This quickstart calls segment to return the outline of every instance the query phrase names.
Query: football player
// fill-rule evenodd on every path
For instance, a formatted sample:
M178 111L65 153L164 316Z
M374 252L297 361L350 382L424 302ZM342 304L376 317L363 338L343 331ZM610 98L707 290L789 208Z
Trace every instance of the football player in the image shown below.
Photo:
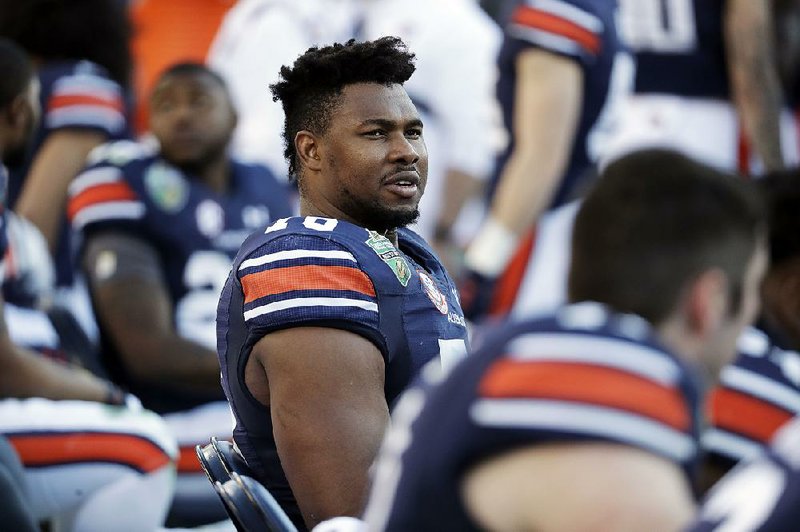
M467 331L453 283L427 243L404 226L416 219L427 176L427 156L422 121L402 84L414 73L413 56L398 37L386 37L375 40L312 48L280 72L282 79L271 88L285 110L286 159L299 184L301 216L279 220L243 244L224 290L219 309L217 334L224 386L237 421L233 439L252 468L301 530L334 516L359 516L368 490L368 470L376 454L396 398L425 363L436 358L439 367L452 367L466 351Z
M735 353L736 338L757 313L760 283L767 262L764 213L747 184L672 152L654 150L633 154L609 166L578 210L573 236L569 284L571 303L546 317L513 322L487 337L483 347L460 364L437 386L414 388L401 398L377 464L373 490L365 516L369 530L676 530L689 522L695 510L692 488L699 447L701 384L708 385Z
M237 249L248 234L292 213L287 191L264 166L242 164L228 157L227 148L237 119L222 78L202 65L189 63L172 66L161 75L151 94L150 126L159 146L156 150L126 141L106 145L93 152L91 165L71 183L68 213L73 226L82 236L80 263L87 278L99 326L104 367L113 380L140 397L145 406L164 415L182 447L175 516L186 515L190 523L212 507L220 518L219 507L192 503L192 485L199 486L204 496L216 500L194 455L194 444L207 443L210 436L230 437L232 422L220 384L220 370L215 351L215 316L218 299Z

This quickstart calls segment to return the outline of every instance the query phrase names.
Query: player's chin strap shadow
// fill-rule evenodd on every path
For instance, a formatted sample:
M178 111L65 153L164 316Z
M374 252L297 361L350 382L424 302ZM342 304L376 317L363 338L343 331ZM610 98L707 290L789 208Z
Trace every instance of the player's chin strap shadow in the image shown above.
M214 436L208 445L196 447L196 452L202 467L223 503L228 514L239 532L258 532L266 530L273 532L297 532L296 528L266 487L254 479L252 472L243 458L230 442L218 440Z

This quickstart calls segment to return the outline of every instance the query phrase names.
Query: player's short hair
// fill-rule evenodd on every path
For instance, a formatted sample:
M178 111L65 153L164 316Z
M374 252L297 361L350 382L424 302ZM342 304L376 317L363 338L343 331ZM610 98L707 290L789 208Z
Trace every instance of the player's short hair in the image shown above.
M281 80L270 86L274 101L281 101L285 115L283 134L284 146L284 155L289 165L289 176L297 176L298 161L293 139L299 131L306 130L318 135L324 134L329 125L331 114L337 105L343 89L349 85L359 83L376 83L385 85L402 84L409 79L415 69L414 54L410 53L401 39L394 37L383 37L374 41L358 42L351 40L344 44L338 43L323 47L312 47L299 57L291 67L283 66L280 71Z
M0 76L0 108L4 108L8 105L16 98L26 91L34 75L32 66L25 52L13 42L4 38L0 38L0 72L3 72Z
M128 43L131 33L125 2L114 0L0 0L0 35L15 41L30 54L47 61L66 60L89 60L105 68L112 79L124 87L128 85L131 67L131 57Z
M771 173L756 181L766 204L769 230L770 258L771 266L777 266L786 261L800 257L800 167Z
M732 313L738 312L741 302L744 276L759 239L766 231L763 205L753 185L732 174L727 174L668 150L652 149L629 154L608 166L582 204L576 217L572 240L572 259L569 276L569 297L571 301L591 300L606 304L616 311L636 313L657 326L672 314L687 282L711 268L720 268L728 277Z
M198 62L187 61L173 64L164 69L159 75L156 81L157 84L167 77L175 75L205 75L212 79L227 93L229 92L227 84L221 75L206 65Z

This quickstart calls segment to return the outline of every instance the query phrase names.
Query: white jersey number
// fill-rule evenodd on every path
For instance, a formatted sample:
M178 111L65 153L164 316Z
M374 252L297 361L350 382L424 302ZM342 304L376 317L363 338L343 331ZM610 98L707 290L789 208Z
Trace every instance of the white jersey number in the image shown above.
M628 46L636 52L677 53L684 53L692 51L696 47L697 41L696 25L693 8L693 0L620 0L618 25L621 36Z
M192 254L185 267L183 281L188 290L187 294L179 301L176 307L176 321L178 332L181 337L195 341L211 349L216 349L216 314L219 298L226 281L232 262L228 256L222 253L214 251L199 251Z

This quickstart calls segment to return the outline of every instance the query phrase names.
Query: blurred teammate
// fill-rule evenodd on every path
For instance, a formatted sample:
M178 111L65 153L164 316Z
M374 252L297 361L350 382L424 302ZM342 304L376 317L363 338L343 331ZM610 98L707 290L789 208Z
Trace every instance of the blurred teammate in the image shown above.
M34 142L26 154L22 165L10 174L8 205L35 225L45 238L56 265L56 301L73 311L90 336L96 332L83 286L75 287L70 233L65 211L68 186L85 164L88 153L95 147L109 140L124 138L129 135L127 89L131 66L128 46L129 28L123 3L116 0L84 0L70 1L32 0L24 2L0 0L0 35L10 38L23 47L34 60L41 87L40 101L43 114L41 123L36 129Z
M427 176L427 155L420 118L403 85L414 72L413 56L397 37L310 49L291 65L281 68L281 81L271 87L285 109L286 156L292 175L296 175L301 197L301 216L281 220L245 242L235 262L219 306L217 335L224 387L237 421L234 439L251 467L301 529L334 516L358 516L362 510L368 487L368 471L384 433L395 399L425 363L438 358L437 366L451 367L466 351L467 332L452 281L425 241L404 227L416 219Z
M175 444L162 421L153 413L123 406L127 402L134 406L135 401L126 397L119 388L80 369L56 363L13 343L0 310L0 433L11 442L24 465L29 504L37 521L49 520L55 530L153 530L162 524L171 498L174 481ZM14 161L23 152L39 116L38 82L22 50L3 39L0 44L0 153L4 162ZM4 211L0 217L0 256L5 256L7 243ZM5 187L5 167L0 165L1 183Z
M467 250L465 260L468 273L462 287L462 302L469 317L477 320L487 313L504 314L515 304L522 279L540 274L524 270L532 256L530 232L546 212L580 196L595 172L594 165L603 152L607 138L616 120L618 103L626 94L632 81L633 65L621 48L615 27L616 2L609 0L527 0L518 6L506 28L506 35L500 54L497 94L503 109L504 122L511 136L511 143L499 161L497 180L489 215ZM567 239L562 232L557 246L567 247ZM515 251L519 253L520 263L512 261Z
M139 396L146 407L164 415L182 449L176 505L192 507L193 494L216 501L194 455L194 444L207 443L210 436L230 437L232 421L220 384L220 370L215 351L215 316L219 295L239 245L251 232L265 228L273 220L290 214L287 192L264 167L238 163L228 157L227 148L237 118L222 79L204 66L192 63L175 65L161 75L151 95L151 129L161 148L154 152L131 142L108 144L92 154L93 164L80 174L70 186L69 217L82 238L80 262L89 284L100 331L104 367L113 380ZM201 521L208 504L189 511Z
M544 318L514 322L487 339L483 348L460 363L436 388L414 388L401 398L377 466L374 487L365 516L369 530L468 530L480 529L587 530L676 530L689 521L694 511L692 487L699 448L701 386L708 386L734 354L736 338L758 311L758 290L767 261L762 208L742 182L671 152L649 151L631 155L609 166L579 209L573 234L569 305Z
M613 143L612 156L644 146L663 146L678 150L699 160L723 169L748 171L751 151L760 162L760 168L767 171L781 168L785 162L781 146L780 117L784 100L780 82L773 21L773 3L768 0L620 0L620 35L636 55L637 67L634 94L625 108L625 119ZM787 115L786 153L797 159L797 138Z
M742 459L753 456L769 443L777 430L792 418L800 414L800 329L798 322L800 310L800 220L797 206L800 202L800 172L795 170L770 174L756 183L765 197L769 213L770 266L767 271L761 292L763 309L755 328L746 332L739 343L739 355L734 363L722 372L720 386L714 392L709 403L711 426L704 436L704 444L710 455L715 476L720 474Z

